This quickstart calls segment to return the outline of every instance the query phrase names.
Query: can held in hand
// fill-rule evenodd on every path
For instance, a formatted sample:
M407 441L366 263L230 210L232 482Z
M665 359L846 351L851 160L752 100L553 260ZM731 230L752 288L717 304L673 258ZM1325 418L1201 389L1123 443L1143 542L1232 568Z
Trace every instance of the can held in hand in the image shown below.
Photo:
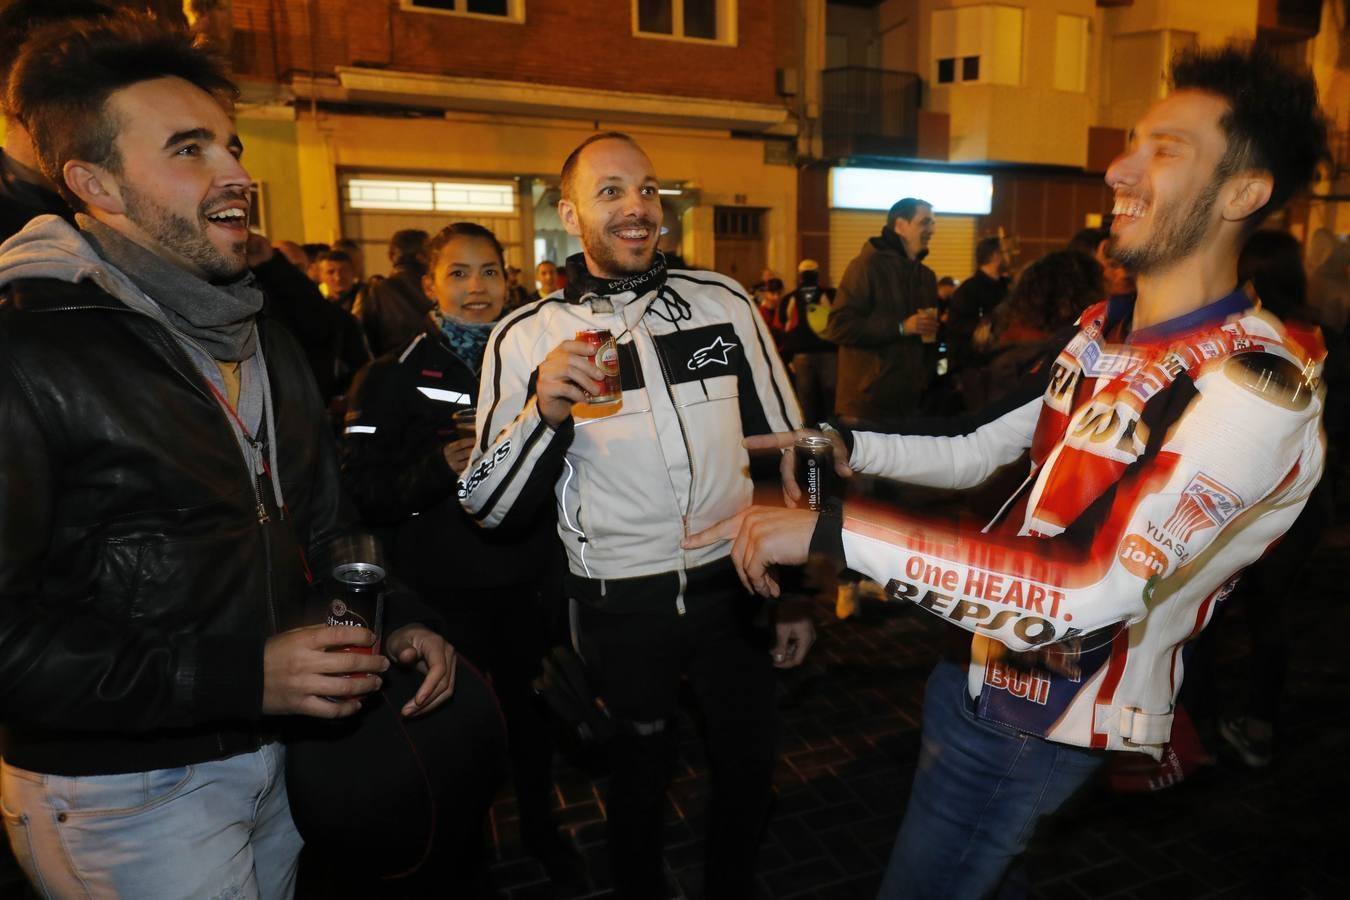
M383 594L385 571L379 563L350 561L336 566L333 571L333 589L330 595L326 621L328 626L359 626L371 631L375 637L375 645L368 647L342 647L339 652L379 654L381 650L383 618Z
M618 402L621 398L620 367L616 341L608 329L595 329L576 332L576 340L586 342L595 347L594 362L603 375L603 386L598 393L588 393L587 402L592 405L604 405Z
M818 511L824 508L830 489L833 472L833 442L829 437L813 436L798 437L794 443L795 469L796 479L805 496L807 508L813 511Z

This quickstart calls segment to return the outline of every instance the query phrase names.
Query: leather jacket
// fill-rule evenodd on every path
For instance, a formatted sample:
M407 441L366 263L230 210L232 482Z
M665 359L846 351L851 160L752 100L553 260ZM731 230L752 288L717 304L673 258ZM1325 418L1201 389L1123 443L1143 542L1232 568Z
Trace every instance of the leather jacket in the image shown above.
M7 431L0 445L0 715L8 730L7 761L19 767L57 774L103 774L180 766L254 749L277 728L261 715L264 643L271 634L301 623L308 586L304 554L317 574L325 546L342 525L336 461L324 411L301 351L286 330L260 318L260 344L268 363L285 512L245 466L225 413L174 336L159 321L129 308L91 282L32 279L12 282L0 304L0 419Z

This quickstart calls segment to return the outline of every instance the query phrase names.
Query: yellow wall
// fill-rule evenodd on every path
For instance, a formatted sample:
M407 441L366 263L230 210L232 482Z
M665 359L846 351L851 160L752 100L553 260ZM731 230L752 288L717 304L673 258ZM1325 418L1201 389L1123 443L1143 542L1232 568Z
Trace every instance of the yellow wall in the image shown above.
M566 155L595 129L582 122L465 114L447 119L398 119L301 112L293 125L295 140L289 150L283 142L267 145L268 160L257 165L291 173L303 219L303 237L278 233L299 240L329 242L340 235L341 210L337 174L339 168L455 174L467 176L549 176L557 174ZM713 243L711 207L736 205L737 195L743 195L743 205L770 209L766 239L769 265L780 271L795 271L796 171L793 167L764 164L762 143L754 140L732 140L724 132L679 130L600 123L601 130L618 129L632 134L649 153L662 180L685 182L700 193L700 214L685 217L684 250L691 260L710 267ZM254 164L252 147L248 159Z
M1134 32L1170 30L1195 32L1200 45L1220 44L1232 38L1253 39L1255 35L1259 0L1191 0L1185 3L1174 0L1134 0L1131 5L1107 8L1104 12L1104 23L1108 33L1119 34Z
M953 161L986 160L1048 164L1082 167L1087 163L1087 140L1091 103L1087 94L1043 88L972 84L949 89L946 108L951 118L951 138L950 157ZM933 91L936 108L938 91Z
M274 241L286 239L300 241L306 229L300 192L298 159L295 150L296 130L294 121L275 118L250 118L245 111L238 116L236 126L245 149L243 162L250 175L264 186L264 225L267 236Z

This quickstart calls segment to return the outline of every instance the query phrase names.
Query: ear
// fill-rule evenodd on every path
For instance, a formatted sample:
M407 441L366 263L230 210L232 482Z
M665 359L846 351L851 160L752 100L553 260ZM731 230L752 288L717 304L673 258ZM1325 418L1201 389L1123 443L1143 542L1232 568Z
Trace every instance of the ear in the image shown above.
M1242 221L1254 214L1268 203L1273 189L1273 177L1269 172L1259 171L1241 172L1232 179L1233 184L1232 191L1223 209L1223 218L1227 221Z
M63 167L62 174L65 184L92 212L99 211L114 215L121 215L125 213L125 204L120 194L120 189L116 181L107 170L95 164L71 159Z
M427 298L434 303L439 304L438 298L435 292L435 287L431 272L422 276L421 282L422 288Z
M557 208L559 216L567 233L578 236L582 233L576 207L572 201L565 199L560 199Z

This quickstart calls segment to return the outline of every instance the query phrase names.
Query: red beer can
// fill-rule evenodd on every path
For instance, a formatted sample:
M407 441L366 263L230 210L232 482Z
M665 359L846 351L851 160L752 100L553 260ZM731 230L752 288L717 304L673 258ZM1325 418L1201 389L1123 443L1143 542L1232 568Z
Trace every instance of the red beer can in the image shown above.
M576 340L586 342L595 347L594 362L603 375L603 387L598 393L588 394L587 402L592 405L604 405L618 402L621 398L620 367L617 345L609 329L595 329L576 332Z

